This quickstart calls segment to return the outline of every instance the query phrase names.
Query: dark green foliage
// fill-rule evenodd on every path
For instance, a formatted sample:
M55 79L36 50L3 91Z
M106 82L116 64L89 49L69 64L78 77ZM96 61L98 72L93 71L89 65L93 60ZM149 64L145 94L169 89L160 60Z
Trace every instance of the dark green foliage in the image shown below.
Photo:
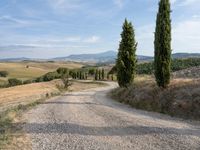
M51 81L55 79L58 79L62 76L56 72L50 72L46 74L43 76L43 81L47 82L45 81Z
M98 70L96 68L95 75L95 80L98 80Z
M43 81L43 76L37 78L33 81L36 82L43 82L44 80Z
M101 80L101 70L98 70L98 79Z
M169 0L160 0L159 5L159 10L157 16L155 34L155 39L154 43L155 53L154 61L155 73L156 81L158 86L161 87L165 88L170 82L170 78L171 58L171 25L170 12L171 12L170 8L170 4Z
M69 73L70 76L74 79L78 78L77 77L76 74L78 73L74 70L70 70Z
M8 76L8 72L6 71L0 71L0 77L7 77Z
M91 75L94 75L95 73L95 69L94 68L90 68L88 72L90 76Z
M29 84L34 82L31 80L26 80L22 83L25 84Z
M77 70L76 77L78 80L79 78L79 72Z
M69 69L67 68L58 68L57 71L57 73L62 75L67 74Z
M13 86L22 85L22 81L15 78L11 78L13 79L8 79L8 82L9 86Z
M109 74L113 74L117 73L117 69L116 65L112 67L112 69L107 73Z
M136 71L137 74L149 74L150 75L154 73L154 66L153 62L148 62L150 63L145 63L137 64Z
M107 75L107 80L111 79L110 78L110 75L108 73Z
M61 78L62 74L58 74L58 72L50 72L40 77L36 78L34 82L43 82L52 81L52 80Z
M104 67L101 72L102 76L101 74L101 77L103 81L105 77L105 74Z
M187 69L187 68L200 66L200 58L190 58L186 59L176 59L172 60L172 65L171 67L172 71L178 71L183 69Z
M79 77L80 81L82 78L82 72L80 70Z
M189 58L185 59L173 59L171 63L171 71L173 72L185 69L189 69L188 68L200 66L200 58ZM153 74L154 70L154 66L152 62L148 62L150 63L142 63L137 65L137 74Z
M118 57L116 62L117 72L117 77L118 83L120 87L126 87L132 83L134 79L134 76L136 68L136 52L137 44L135 40L135 35L133 27L131 22L128 22L126 19L123 25L123 30L121 34L121 41L119 47L118 53Z

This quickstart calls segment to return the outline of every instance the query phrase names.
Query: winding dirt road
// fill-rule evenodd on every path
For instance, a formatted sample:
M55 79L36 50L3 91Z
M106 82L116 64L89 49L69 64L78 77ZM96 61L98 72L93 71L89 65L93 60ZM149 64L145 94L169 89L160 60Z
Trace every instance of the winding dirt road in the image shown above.
M126 105L120 104L106 97L106 93L112 88L116 87L116 83L109 83L109 87L100 88L79 92L69 93L60 97L52 99L25 114L26 122L24 129L31 141L32 149L35 150L190 150L200 150L200 128L199 123L191 123L159 114L142 111L134 109Z

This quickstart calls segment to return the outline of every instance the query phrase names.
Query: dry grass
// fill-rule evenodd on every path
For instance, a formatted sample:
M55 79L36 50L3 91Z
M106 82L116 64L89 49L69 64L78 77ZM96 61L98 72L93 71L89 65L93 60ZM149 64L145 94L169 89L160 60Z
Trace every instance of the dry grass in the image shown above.
M20 115L26 111L27 110L39 104L44 101L48 97L58 93L60 93L59 87L63 86L62 82L59 80L54 80L54 81L42 83L36 83L25 85L18 86L4 89L0 89L0 134L0 149L2 149L6 147L6 149L21 149L22 144L24 149L30 149L30 145L29 140L25 135L21 129L22 128L16 124L19 122L23 122L23 120L21 120ZM87 81L83 82L77 81L72 81L72 85L69 90L72 91L80 91L98 87L106 86L103 84L95 82ZM48 92L48 96L47 95Z
M199 119L200 117L200 79L173 79L167 89L162 89L157 87L155 82L153 78L151 77L144 76L142 77L137 77L136 80L135 84L126 89L127 88L120 88L116 89L111 93L112 97L116 99L121 102L129 104L136 108L143 109L150 111L155 111L169 114L173 116L177 116L186 118L190 118Z
M60 80L56 80L49 82L35 83L24 85L12 87L8 88L0 89L0 112L8 108L21 104L26 104L36 100L44 98L47 96L58 94L61 92L59 88L60 87L62 87L62 81ZM69 89L71 91L79 91L97 87L102 86L106 86L103 84L101 84L93 82L80 82L74 81L73 80L72 85Z
M14 105L17 105L23 103L28 103L34 100L37 100L45 97L47 93L50 95L54 94L59 93L59 91L56 86L57 84L61 84L61 81L57 80L54 81L42 83L36 83L25 85L18 86L9 88L1 89L0 90L0 110L3 109L5 109Z
M68 89L71 91L80 91L94 88L106 86L106 84L99 82L93 82L89 81L87 82L83 82L75 81L75 79L72 83L72 86Z
M17 78L23 80L30 79L41 76L48 72L54 71L58 68L61 67L65 67L70 69L75 68L79 68L83 66L83 65L79 63L69 62L15 62L17 63L11 62L7 62L3 63L0 63L0 70L5 71L7 71L9 74L8 78ZM2 77L0 80L0 84L2 81ZM26 66L29 66L29 68L26 68ZM4 80L6 79L5 77Z

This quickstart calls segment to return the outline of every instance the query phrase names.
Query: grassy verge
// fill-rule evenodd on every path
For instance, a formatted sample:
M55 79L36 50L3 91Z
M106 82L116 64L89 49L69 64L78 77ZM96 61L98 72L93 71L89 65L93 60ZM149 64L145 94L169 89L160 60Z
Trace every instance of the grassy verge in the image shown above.
M19 104L18 106L11 108L5 111L0 114L0 149L2 149L6 147L7 144L8 146L11 141L13 136L13 133L17 131L18 130L20 130L18 126L14 125L15 119L19 117L25 112L38 105L44 102L45 100L54 96L58 96L60 94L55 94L51 95L47 94L45 98L35 101L31 102L31 103L23 105L24 104Z
M154 83L154 79L150 77L146 78L147 77L141 77L143 78L136 79L135 83L131 86L127 88L118 88L113 90L110 94L111 97L119 102L128 104L134 107L134 108L168 114L172 116L175 116L187 119L195 119L199 120L200 118L200 79L174 79L171 83L167 89L162 89L157 87L155 81Z
M11 144L9 143L13 141L12 140L16 132L22 130L15 124L16 122L16 118L20 118L21 115L32 108L42 103L47 99L61 94L65 92L66 92L62 84L57 84L55 85L58 92L55 93L55 94L51 92L46 92L46 94L42 93L46 96L43 96L45 97L35 101L30 101L30 103L26 104L22 104L13 106L13 107L8 109L0 114L0 149L4 149L2 148L6 146ZM76 81L72 81L72 85L70 86L68 90L71 91L79 91L91 88L99 87L107 85L105 83L93 81L85 82ZM23 92L21 93L19 93L19 95L25 93L27 93L26 89L22 90L19 90ZM16 92L17 88L21 87L19 86L20 87L15 87L14 92ZM32 86L32 90L34 87L34 83ZM20 103L20 101L17 101L17 103ZM50 87L53 85L49 85ZM37 92L34 94L38 94Z

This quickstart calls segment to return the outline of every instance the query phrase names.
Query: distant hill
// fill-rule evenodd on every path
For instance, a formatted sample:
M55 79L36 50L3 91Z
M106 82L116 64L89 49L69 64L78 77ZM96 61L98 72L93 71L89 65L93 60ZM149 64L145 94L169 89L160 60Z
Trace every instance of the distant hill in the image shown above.
M117 56L117 52L115 51L105 51L107 52L92 54L85 54L71 55L66 57L62 57L54 58L54 60L61 60L66 61L66 60L70 61L87 62L115 62ZM173 59L178 58L189 58L200 57L200 53L176 53L172 54L172 56ZM153 57L149 56L139 55L137 57L139 62L140 61L152 61L153 59Z
M37 59L23 58L25 57L20 58L16 58L0 59L0 61L25 61L25 60L29 61L33 60L34 61L40 61L38 60L47 61L67 61L82 62L86 62L103 63L114 63L117 57L117 52L115 51L107 51L105 52L93 54L83 54L71 55L64 57L60 57L49 59ZM200 57L200 53L174 53L173 55L172 53L172 58L193 58ZM153 59L154 58L150 56L138 55L137 57L139 62L144 61L152 61Z
M114 51L105 51L107 52L92 54L85 54L71 55L66 57L62 57L54 58L54 60L64 60L71 61L86 62L106 62L108 61L115 60L115 59L117 55L118 54Z
M173 56L171 57L176 58L195 58L200 57L200 53L175 53L171 55Z
M29 58L22 57L18 58L6 58L0 59L1 62L15 62L28 60L27 61L32 60Z
M71 55L66 57L62 57L54 58L54 60L67 60L72 61L89 62L102 62L100 63L107 62L115 62L115 61L117 57L117 52L115 51L105 51L107 52L92 54L85 54ZM140 61L148 61L153 59L153 57L140 55L138 57L139 62Z

